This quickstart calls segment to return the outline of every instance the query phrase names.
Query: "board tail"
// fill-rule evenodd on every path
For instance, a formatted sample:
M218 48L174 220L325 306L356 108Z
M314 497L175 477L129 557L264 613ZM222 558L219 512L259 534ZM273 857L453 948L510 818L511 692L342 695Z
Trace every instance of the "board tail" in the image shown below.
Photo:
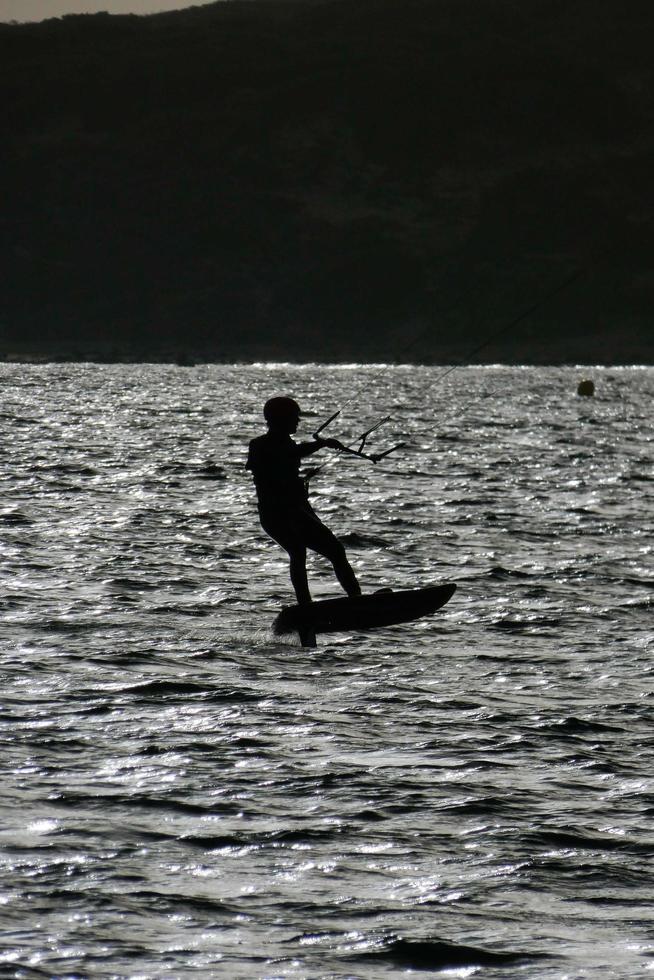
M285 635L297 631L298 627L297 620L293 614L296 607L284 607L278 614L273 622L272 628L274 635Z

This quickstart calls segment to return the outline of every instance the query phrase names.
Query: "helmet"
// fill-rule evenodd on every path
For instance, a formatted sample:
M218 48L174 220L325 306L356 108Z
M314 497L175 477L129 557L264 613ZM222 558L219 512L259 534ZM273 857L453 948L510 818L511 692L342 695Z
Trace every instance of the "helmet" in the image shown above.
M301 414L299 405L295 400L289 397L281 396L270 398L265 404L263 411L265 420L270 424L274 424L292 419L297 419Z

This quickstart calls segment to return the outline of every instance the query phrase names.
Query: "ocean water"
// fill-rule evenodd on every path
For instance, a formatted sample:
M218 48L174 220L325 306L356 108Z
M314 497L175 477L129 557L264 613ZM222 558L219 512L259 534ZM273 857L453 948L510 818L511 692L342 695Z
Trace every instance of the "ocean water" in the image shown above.
M0 976L11 978L386 978L419 975L497 978L638 978L654 970L654 685L652 608L654 369L463 367L443 378L443 369L418 367L1 365L0 629L1 633ZM407 446L378 465L330 454L311 491L315 508L344 541L366 590L454 581L459 589L448 605L431 618L375 632L321 636L316 651L270 633L276 611L292 599L284 555L260 531L244 455L248 440L262 431L261 403L278 393L293 393L308 412L301 437L342 404L344 412L329 431L349 441L385 414L393 418L374 434L373 450L404 440ZM339 593L329 568L317 557L309 567L315 597ZM596 380L596 397L578 398L576 384L585 375Z

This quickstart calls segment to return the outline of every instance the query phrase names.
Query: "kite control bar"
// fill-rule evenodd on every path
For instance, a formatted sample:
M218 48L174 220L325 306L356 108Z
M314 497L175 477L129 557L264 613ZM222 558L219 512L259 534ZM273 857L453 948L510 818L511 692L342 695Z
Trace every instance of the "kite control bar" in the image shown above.
M368 437L381 426L390 420L392 416L387 416L377 422L357 438L359 444L357 449L350 446L344 446L337 451L369 460L375 464L397 450L403 447L406 443L400 443L380 453L373 454L365 452L366 445ZM321 434L340 414L340 409L331 416L313 433L313 437L318 440Z

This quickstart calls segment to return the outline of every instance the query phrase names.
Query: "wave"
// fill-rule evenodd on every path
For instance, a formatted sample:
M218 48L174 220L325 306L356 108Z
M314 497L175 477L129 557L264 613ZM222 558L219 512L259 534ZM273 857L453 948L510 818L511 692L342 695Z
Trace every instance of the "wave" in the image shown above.
M393 964L409 970L442 970L451 968L516 965L522 963L549 958L550 954L507 951L493 951L480 947L455 943L437 938L426 940L407 940L396 937L381 949L360 953L358 958L369 959Z

